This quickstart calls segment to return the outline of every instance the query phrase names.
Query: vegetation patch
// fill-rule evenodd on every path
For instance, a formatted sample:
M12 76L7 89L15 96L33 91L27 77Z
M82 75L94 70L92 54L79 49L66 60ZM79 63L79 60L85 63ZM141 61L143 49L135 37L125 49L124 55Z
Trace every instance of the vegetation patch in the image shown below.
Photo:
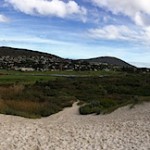
M42 80L39 78L34 79L34 82L26 82L30 80L26 79L25 82L14 82L14 78L10 78L10 82L1 82L0 87L0 113L11 115L16 115L31 118L36 118L48 116L52 114L56 113L62 110L63 108L72 106L73 102L79 100L79 106L80 104L79 112L84 115L93 113L98 114L102 114L109 113L122 106L126 105L131 104L131 109L135 105L140 103L144 101L150 101L150 74L122 73L110 74L107 76L101 76L95 73L91 76L79 77L57 77L48 79L48 78ZM25 76L28 78L31 76ZM8 77L5 78L8 79Z

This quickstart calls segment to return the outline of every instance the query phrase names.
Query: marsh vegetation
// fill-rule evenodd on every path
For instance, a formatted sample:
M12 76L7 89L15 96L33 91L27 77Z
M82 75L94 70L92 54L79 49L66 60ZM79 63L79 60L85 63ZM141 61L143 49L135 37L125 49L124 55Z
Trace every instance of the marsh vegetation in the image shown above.
M105 74L102 72L86 72L79 74L82 75L91 75L89 76L81 76L75 77L71 76L64 77L62 76L58 77L50 76L34 76L30 74L22 73L17 75L13 72L7 74L3 71L0 76L0 113L11 115L16 115L31 118L36 118L48 116L52 114L56 113L60 111L66 107L72 106L73 102L79 100L81 104L79 110L82 115L94 113L97 114L102 114L109 113L113 111L119 107L124 106L130 104L132 109L135 105L140 103L144 101L150 101L150 74L124 73L121 72L117 73L111 73ZM71 72L68 73L70 75Z

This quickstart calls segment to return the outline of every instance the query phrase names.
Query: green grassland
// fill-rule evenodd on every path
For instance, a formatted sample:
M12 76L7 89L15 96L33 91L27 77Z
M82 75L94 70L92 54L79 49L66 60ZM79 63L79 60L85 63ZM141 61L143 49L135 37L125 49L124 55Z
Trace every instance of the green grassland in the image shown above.
M36 118L48 116L52 114L56 113L62 110L63 108L71 106L75 101L79 101L80 108L79 109L81 115L89 114L93 113L98 114L102 114L109 113L122 106L128 105L132 108L137 104L141 103L145 101L150 101L150 74L144 74L119 72L109 71L111 72L101 71L86 71L78 72L74 71L38 72L24 72L14 71L0 70L0 113L12 115L16 115L31 118Z

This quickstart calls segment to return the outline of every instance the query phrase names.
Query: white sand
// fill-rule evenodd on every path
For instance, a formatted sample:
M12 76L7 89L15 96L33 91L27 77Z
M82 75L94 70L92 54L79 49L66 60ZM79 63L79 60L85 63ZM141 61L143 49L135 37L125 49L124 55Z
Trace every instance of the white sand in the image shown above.
M49 117L45 118L32 120L19 117L0 115L0 150L150 150L150 103L144 103L146 104L139 105L135 108L130 110L129 107L123 107L108 115L97 115L99 116L94 115L82 116L78 114L78 108L75 103L72 108L68 108L63 111Z

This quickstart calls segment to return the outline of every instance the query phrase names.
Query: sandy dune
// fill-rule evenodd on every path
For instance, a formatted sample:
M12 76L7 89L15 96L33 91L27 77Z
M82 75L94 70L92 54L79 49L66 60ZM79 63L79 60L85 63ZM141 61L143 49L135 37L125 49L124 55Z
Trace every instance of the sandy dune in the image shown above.
M129 107L123 107L108 115L101 116L101 115L98 116L94 115L82 116L78 114L78 108L75 103L72 108L68 108L63 111L49 117L45 118L32 120L19 117L0 115L0 150L150 150L150 103L146 103L141 105L136 106L134 109L130 110Z

